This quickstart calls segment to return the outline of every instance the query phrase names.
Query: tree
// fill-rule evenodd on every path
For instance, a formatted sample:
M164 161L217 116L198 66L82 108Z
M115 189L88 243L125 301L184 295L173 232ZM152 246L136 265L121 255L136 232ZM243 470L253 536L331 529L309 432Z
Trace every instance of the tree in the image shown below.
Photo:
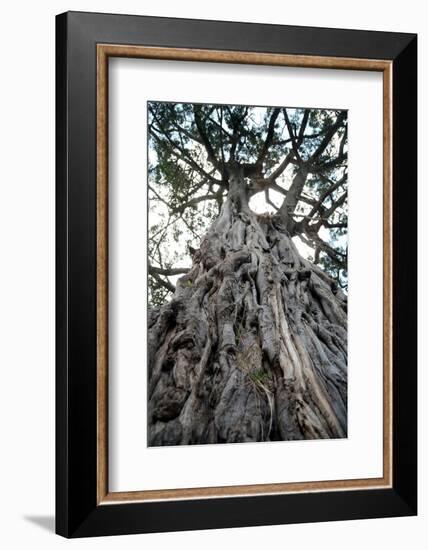
M167 445L346 437L347 430L347 111L311 109L261 108L243 106L158 103L149 104L149 203L150 207L148 344L149 372L149 445Z

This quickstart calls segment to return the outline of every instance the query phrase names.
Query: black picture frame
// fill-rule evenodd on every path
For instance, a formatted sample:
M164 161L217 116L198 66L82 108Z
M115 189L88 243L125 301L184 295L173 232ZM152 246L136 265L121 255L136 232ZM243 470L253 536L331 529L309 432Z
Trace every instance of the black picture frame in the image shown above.
M417 511L417 347L416 240L417 202L417 35L410 34L271 25L73 12L56 16L56 357L56 533L66 537L76 537L311 522L415 515ZM392 486L388 488L327 491L235 497L99 504L97 498L97 349L96 278L97 270L96 239L97 107L96 102L97 64L96 48L99 43L211 50L238 51L369 60L387 60L392 62L392 263L393 267L392 318L392 389L393 411L392 436Z

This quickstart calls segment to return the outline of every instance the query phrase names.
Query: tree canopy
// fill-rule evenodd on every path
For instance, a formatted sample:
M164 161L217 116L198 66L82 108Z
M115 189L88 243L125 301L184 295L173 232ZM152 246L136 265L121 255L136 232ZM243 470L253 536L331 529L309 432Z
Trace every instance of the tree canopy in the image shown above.
M191 266L191 258L207 228L218 216L225 200L232 191L231 177L239 169L245 187L244 191L250 208L261 215L267 214L278 220L296 243L301 254L322 268L346 291L347 281L347 112L342 110L225 105L148 102L149 160L148 190L149 204L149 299L151 307L163 304L174 291L177 277L188 272Z

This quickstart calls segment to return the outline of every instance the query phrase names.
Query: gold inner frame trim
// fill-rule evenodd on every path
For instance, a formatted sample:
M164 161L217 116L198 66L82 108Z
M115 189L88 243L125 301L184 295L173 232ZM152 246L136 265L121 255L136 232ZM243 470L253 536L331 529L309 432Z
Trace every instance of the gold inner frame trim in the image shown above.
M102 505L112 503L149 501L175 499L235 497L251 495L386 488L392 486L392 422L393 418L392 387L392 77L392 62L383 60L370 60L362 59L212 50L101 44L97 44L97 254L97 504ZM108 483L108 61L109 57L124 57L154 59L283 66L296 67L377 71L383 73L383 476L379 478L353 479L214 487L131 491L127 492L109 492Z

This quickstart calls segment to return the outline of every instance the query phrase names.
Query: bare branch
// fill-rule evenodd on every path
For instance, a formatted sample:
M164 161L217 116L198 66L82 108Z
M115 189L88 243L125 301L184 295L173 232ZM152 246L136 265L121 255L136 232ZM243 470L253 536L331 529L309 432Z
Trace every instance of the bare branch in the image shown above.
M284 160L283 160L269 177L269 179L274 180L278 178L284 171L290 163L293 157L293 153L291 150L284 158Z
M169 291L173 293L175 292L175 286L167 280L163 279L159 274L155 272L151 272L149 267L149 272L150 274L157 283L165 288Z
M295 135L287 113L287 109L284 108L283 111L284 117L287 127L287 129L291 139L294 155L297 161L301 162L302 160L299 153L299 144Z
M269 187L266 187L265 192L264 190L266 203L273 207L276 211L278 211L278 207L270 200L269 191Z
M307 234L307 239L303 234L299 234L299 238L307 245L326 253L334 262L339 269L347 270L346 254L344 254L336 250L321 239L317 233L314 232Z
M173 213L180 212L184 212L185 208L192 207L196 205L201 202L203 202L209 200L217 200L218 198L217 194L207 194L205 195L199 196L194 198L183 204L182 204L178 207L171 209L172 214Z
M178 275L188 273L191 269L187 267L164 268L157 267L150 265L149 266L149 272L151 275L158 274L156 275L171 276Z

